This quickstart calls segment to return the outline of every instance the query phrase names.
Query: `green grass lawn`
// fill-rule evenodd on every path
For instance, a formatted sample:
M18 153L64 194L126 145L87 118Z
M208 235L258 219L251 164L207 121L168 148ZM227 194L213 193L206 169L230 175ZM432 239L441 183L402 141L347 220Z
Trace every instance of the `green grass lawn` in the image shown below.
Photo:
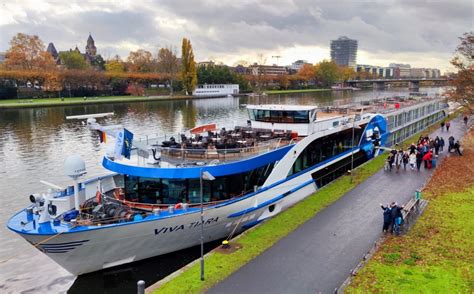
M245 233L237 241L243 248L227 255L214 251L205 258L205 281L200 282L200 264L197 263L191 266L182 273L159 288L156 292L163 293L199 293L211 287L228 276L260 254L301 225L311 218L319 211L331 204L357 185L362 182L377 171L383 166L384 158L380 156L357 169L352 184L349 176L343 176L327 186L324 187L316 193L293 206L283 213L279 214L265 223Z
M109 96L89 97L83 98L85 97L79 97L65 98L62 100L59 98L42 98L20 99L10 99L0 100L0 108L12 108L35 107L54 106L67 105L90 104L110 103L121 102L128 102L151 101L156 100L179 99L189 99L193 97L179 95L173 96L159 96L155 97L139 96Z
M304 89L300 90L273 90L265 91L266 94L283 94L298 93L317 92L327 91L331 91L331 89Z
M360 271L346 291L350 293L453 293L473 293L474 289L474 220L472 216L474 209L473 197L474 193L474 186L464 191L446 193L442 196L430 200L428 207L409 234L399 238L393 238L384 244L380 250L366 266Z
M472 172L472 162L474 162L474 131L463 139L464 153L463 157L453 156L446 158L436 170L431 179L423 191L423 197L429 200L428 206L409 233L400 237L389 237L362 270L358 274L346 290L350 293L474 293L474 220L472 216L474 211L474 172Z
M242 234L237 241L243 248L230 254L224 254L215 251L210 253L205 259L205 267L206 281L200 282L200 264L196 263L187 268L180 274L166 282L154 292L159 293L200 293L210 288L268 249L279 240L316 215L320 211L331 204L362 182L382 168L386 157L382 155L356 169L352 184L349 176L343 176L287 210L255 228ZM408 146L413 140L417 140L420 135L429 133L438 128L438 123L414 135L400 145Z

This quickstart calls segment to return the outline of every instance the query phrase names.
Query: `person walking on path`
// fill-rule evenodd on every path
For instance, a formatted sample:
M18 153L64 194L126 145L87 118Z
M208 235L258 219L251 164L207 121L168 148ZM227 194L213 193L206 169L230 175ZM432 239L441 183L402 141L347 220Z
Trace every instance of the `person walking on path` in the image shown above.
M440 140L438 136L437 135L434 141L435 157L437 157L439 153L440 144Z
M403 151L401 148L398 153L395 156L395 160L396 172L398 172L403 161Z
M461 156L463 155L460 149L461 146L459 141L458 139L454 145L455 152L456 152Z
M447 132L449 132L450 124L449 120L447 123L446 121L446 128Z
M440 137L440 151L442 152L444 150L445 142L443 138L444 137Z
M403 152L403 154L402 158L403 162L404 170L406 170L406 167L409 161L409 155L407 151Z
M381 202L380 205L383 211L383 231L384 233L388 232L389 229L391 224L391 210L388 204L384 206Z
M432 165L432 152L431 150L427 152L423 157L423 159L425 163L425 168L430 169L431 169Z
M465 115L463 119L464 121L465 126L467 126L468 121L469 119L467 115Z
M448 153L451 152L451 151L454 147L454 142L455 140L453 136L450 136L448 139L449 144L448 147Z
M416 155L416 160L417 170L419 173L420 169L423 159L423 154L420 149L420 151L418 151Z
M416 154L415 153L411 153L409 156L409 159L410 169L413 170L415 169L417 160L416 158Z
M391 153L390 153L387 159L388 165L388 169L391 173L392 170L392 167L394 163L394 155Z
M390 210L391 212L391 222L392 232L394 232L394 226L395 228L394 224L396 223L400 226L403 222L403 217L402 212L403 206L397 206L399 205L395 202L392 202ZM397 232L395 232L395 233L399 233Z
M443 120L441 123L441 131L444 132L444 129L445 123Z

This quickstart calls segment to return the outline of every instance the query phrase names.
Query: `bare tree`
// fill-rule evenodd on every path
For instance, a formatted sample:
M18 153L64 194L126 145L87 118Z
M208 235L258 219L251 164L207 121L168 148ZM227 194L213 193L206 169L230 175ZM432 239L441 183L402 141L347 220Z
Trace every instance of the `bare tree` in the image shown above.
M170 95L173 95L173 82L178 72L179 68L179 64L178 59L176 53L176 49L171 46L159 49L157 59L157 66L159 72L166 73L169 77L168 79L170 87Z
M460 38L460 43L456 49L455 54L451 62L451 63L458 71L452 83L454 87L447 93L450 100L456 101L468 108L471 113L474 112L473 106L474 104L474 32L471 31L464 34Z

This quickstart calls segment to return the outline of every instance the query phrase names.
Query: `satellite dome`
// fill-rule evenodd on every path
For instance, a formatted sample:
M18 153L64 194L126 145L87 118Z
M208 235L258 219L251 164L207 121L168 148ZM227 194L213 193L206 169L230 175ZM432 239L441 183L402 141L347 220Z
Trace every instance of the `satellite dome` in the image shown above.
M67 157L64 163L64 168L65 174L69 176L69 177L76 178L86 173L86 169L84 160L79 155L75 154L76 155L71 155Z

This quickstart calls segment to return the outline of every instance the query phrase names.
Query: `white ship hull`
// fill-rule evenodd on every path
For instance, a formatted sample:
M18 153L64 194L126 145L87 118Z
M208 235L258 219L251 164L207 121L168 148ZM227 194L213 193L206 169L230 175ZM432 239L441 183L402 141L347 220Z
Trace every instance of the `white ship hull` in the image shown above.
M74 275L78 275L157 256L187 248L200 244L200 212L194 212L165 218L109 225L83 231L63 233L44 243L52 235L35 235L18 233L29 242L34 244L41 243L37 247L57 263ZM316 191L316 185L311 180L310 172L251 197L245 198L223 206L204 210L204 243L228 237L235 229L235 234L264 220L271 217ZM271 200L301 185L305 185L294 192L276 201ZM234 216L236 212L242 212L242 215ZM273 204L272 213L268 210ZM262 205L265 201L269 204Z

